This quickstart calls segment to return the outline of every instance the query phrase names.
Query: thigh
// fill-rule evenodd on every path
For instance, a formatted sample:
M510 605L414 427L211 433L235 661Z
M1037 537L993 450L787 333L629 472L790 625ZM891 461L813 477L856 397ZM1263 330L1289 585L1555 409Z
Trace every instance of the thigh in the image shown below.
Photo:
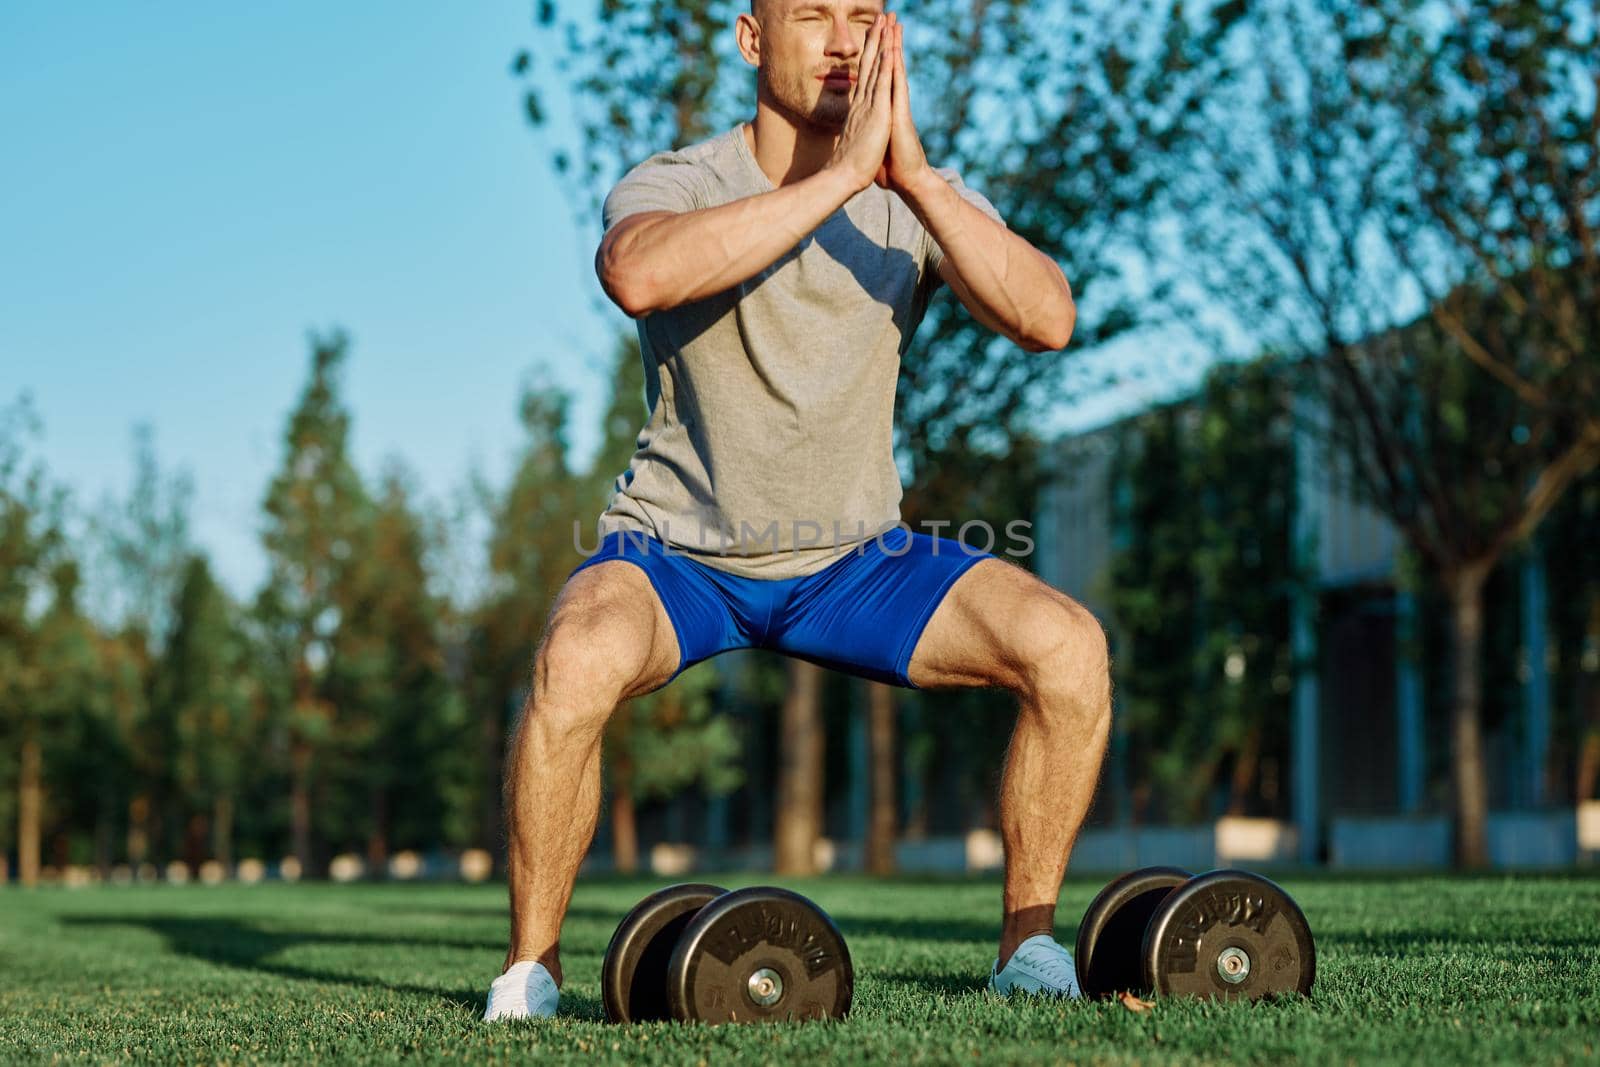
M662 687L691 665L722 652L748 644L721 590L704 567L677 553L669 553L662 543L642 535L616 533L607 537L599 552L574 571L557 602L552 618L551 633L569 614L576 634L594 641L594 634L615 629L620 641L579 652L592 658L622 655L628 668L623 700ZM649 649L634 671L636 649Z
M1043 646L1057 638L1064 626L1093 617L1076 601L1011 561L992 556L975 566L954 583L931 616L913 652L907 674L918 688L993 687L1016 690L1026 684L1029 670L1044 656Z
M570 576L553 606L540 648L539 665L542 673L563 672L561 685L586 685L618 691L618 700L638 696L660 688L679 672L681 647L666 609L644 570L619 558L587 565Z

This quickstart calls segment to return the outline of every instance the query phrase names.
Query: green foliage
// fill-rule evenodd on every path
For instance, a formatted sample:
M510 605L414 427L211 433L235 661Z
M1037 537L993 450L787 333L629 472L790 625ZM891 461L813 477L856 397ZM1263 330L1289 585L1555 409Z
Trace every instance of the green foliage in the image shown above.
M261 695L274 697L273 726L288 755L291 789L316 803L315 830L328 845L386 853L393 839L417 848L435 843L438 831L455 844L470 835L465 782L476 771L466 753L467 713L445 669L444 604L429 590L428 547L440 536L415 511L405 471L392 469L374 500L348 455L349 418L336 379L348 345L342 333L314 343L311 378L289 421L282 468L271 484L264 505L268 521L262 537L270 559L269 583L256 604L270 662L276 663L278 678Z
M745 781L738 763L743 747L728 716L714 714L714 698L720 680L714 666L701 663L683 674L666 688L622 705L606 732L607 772L612 783L626 782L636 800L664 799L697 784L707 796L729 793Z
M91 542L97 550L89 581L109 603L98 613L110 626L139 634L156 653L172 628L171 613L191 555L188 515L195 489L188 473L163 474L156 454L154 429L146 424L136 425L133 435L134 482L125 500L106 498L91 519Z
M329 688L344 718L331 755L331 771L340 786L333 808L346 812L345 839L379 836L410 848L433 845L432 832L441 830L446 843L459 845L468 841L470 813L462 808L462 785L473 772L465 709L446 672L446 651L442 635L443 603L430 592L425 563L432 532L417 511L406 473L397 467L388 473L355 553L329 669ZM326 832L340 828L329 818Z
M1154 409L1121 425L1111 479L1116 537L1110 584L1115 684L1127 736L1132 785L1140 813L1192 820L1214 814L1213 790L1227 784L1231 809L1241 810L1251 798L1276 815L1284 798L1257 788L1263 768L1287 760L1290 679L1289 603L1297 578L1290 537L1295 473L1286 376L1281 365L1266 362L1215 368L1194 401Z
M234 608L225 591L217 585L203 556L190 556L172 613L173 625L155 680L153 702L168 714L175 727L167 757L186 802L203 810L219 797L235 794L244 782L247 759L256 742L251 722L253 669L249 645L236 624Z
M59 616L48 628L41 617L46 606L54 613L64 609L51 596L51 586L76 585L76 572L65 559L63 491L51 485L43 465L31 455L29 440L39 435L41 427L30 397L26 396L0 410L0 751L0 781L6 799L0 803L0 842L9 841L16 824L12 803L17 770L14 758L23 738L37 738L52 722L64 702L49 691L63 665L56 653L72 651L58 645Z

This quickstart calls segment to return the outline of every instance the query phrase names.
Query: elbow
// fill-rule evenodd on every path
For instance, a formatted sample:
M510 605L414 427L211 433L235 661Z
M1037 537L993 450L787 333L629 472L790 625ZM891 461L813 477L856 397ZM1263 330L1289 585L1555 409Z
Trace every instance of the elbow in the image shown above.
M638 318L648 314L654 309L635 272L630 272L602 265L598 273L602 289L611 300L630 318Z
M617 305L628 317L636 319L643 317L658 309L653 302L644 294L636 281L616 282L616 287L608 291Z
M597 276L603 290L609 299L631 318L639 318L655 310L638 269L618 254L616 242L609 240L602 244L596 255L595 266Z
M1048 314L1041 316L1040 329L1029 339L1033 342L1028 348L1034 352L1059 351L1066 348L1074 331L1076 320L1076 307L1070 284L1058 264L1050 260L1049 265L1059 282L1060 288L1059 299L1052 305Z
M1075 304L1069 299L1064 312L1051 317L1045 328L1033 338L1033 344L1028 346L1030 351L1038 352L1059 351L1067 347L1074 331L1076 318Z

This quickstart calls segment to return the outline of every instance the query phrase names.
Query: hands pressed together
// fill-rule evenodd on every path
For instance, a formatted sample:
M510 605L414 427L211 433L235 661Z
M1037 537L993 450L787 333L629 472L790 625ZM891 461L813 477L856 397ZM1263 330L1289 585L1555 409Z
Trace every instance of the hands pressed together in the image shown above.
M851 108L829 166L840 167L851 176L859 190L873 183L904 195L926 179L932 173L912 119L903 49L903 27L894 13L880 15L869 31L863 49L856 82L851 89Z

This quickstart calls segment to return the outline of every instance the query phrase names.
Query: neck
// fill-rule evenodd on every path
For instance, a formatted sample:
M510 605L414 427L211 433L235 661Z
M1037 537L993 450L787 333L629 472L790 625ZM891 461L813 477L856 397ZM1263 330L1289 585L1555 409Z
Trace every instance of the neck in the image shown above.
M764 100L758 100L756 115L753 121L742 125L741 130L759 166L776 188L800 181L821 171L831 158L839 136L839 131L806 125L798 126L787 116L772 107Z

